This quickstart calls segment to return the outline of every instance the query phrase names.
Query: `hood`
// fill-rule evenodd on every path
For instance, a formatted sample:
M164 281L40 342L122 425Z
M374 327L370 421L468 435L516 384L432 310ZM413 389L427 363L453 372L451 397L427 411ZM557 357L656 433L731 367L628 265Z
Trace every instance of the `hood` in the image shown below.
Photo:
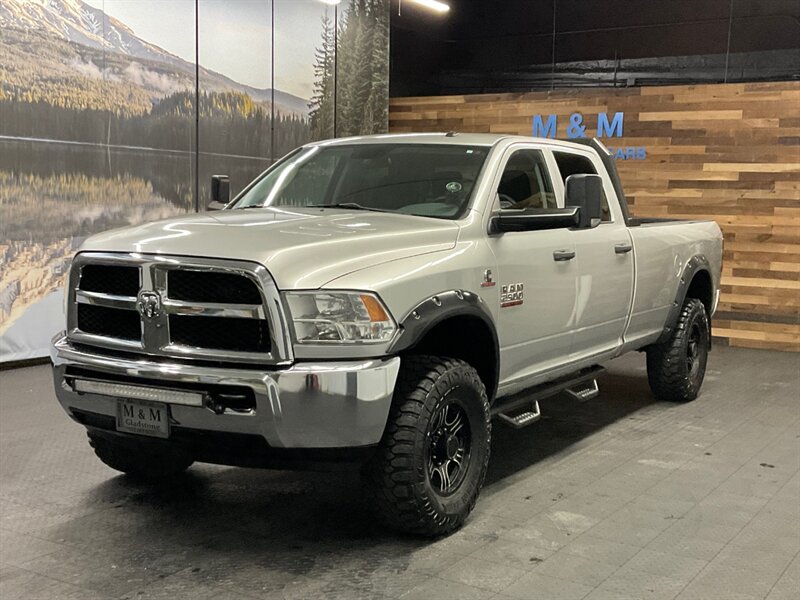
M452 221L401 214L317 208L271 208L222 211L190 215L109 231L90 237L80 251L128 252L222 258L259 262L268 268L280 289L318 288L333 279L363 268L420 254L454 248L459 229Z

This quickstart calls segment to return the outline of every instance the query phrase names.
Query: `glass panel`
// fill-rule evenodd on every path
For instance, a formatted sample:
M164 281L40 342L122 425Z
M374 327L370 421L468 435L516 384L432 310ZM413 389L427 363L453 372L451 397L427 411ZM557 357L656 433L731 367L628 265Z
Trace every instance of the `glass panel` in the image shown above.
M277 159L308 141L332 137L334 57L333 52L333 32L340 8L315 0L274 0L275 37L274 56L275 121L273 156ZM312 109L316 116L313 129L309 119Z
M200 171L200 210L204 210L210 199L210 179L213 174L224 174L230 177L231 198L260 173L268 167L272 153L271 141L272 97L272 60L271 56L272 36L272 8L270 0L199 0L200 114L199 125Z
M348 4L342 3L338 20L339 42L337 49L336 96L336 136L341 137L387 132L388 124L389 33L389 2L382 0L350 0Z
M0 31L0 86L0 135L11 136L0 143L0 361L46 355L50 337L63 328L62 287L70 256L86 237L102 230L164 218L186 210L191 206L193 174L194 1L180 0L168 3L152 1L93 0L83 6L79 20L60 10L60 3L43 3L35 13L42 22L35 39L11 28Z

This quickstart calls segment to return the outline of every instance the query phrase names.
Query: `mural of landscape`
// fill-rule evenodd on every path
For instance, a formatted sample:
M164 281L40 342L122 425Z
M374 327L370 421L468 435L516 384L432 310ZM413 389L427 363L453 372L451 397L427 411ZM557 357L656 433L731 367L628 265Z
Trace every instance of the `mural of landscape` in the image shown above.
M388 0L345 0L337 7L315 0L0 0L0 307L0 362L45 356L49 340L62 326L62 286L71 255L86 237L102 230L163 218L207 205L209 176L218 172L230 175L234 193L285 153L310 140L386 131L388 111Z

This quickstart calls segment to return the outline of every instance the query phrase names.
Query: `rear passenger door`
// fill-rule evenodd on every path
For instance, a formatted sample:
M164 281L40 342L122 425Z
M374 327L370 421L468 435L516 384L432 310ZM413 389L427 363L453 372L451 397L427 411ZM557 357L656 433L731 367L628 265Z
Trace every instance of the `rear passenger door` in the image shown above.
M578 268L577 293L574 318L575 332L573 342L572 359L578 359L602 353L614 349L622 344L632 302L634 277L634 260L631 237L623 217L612 186L598 157L592 151L560 150L552 152L561 177L556 186L563 199L564 182L572 174L602 174L604 185L602 224L594 228L573 230Z

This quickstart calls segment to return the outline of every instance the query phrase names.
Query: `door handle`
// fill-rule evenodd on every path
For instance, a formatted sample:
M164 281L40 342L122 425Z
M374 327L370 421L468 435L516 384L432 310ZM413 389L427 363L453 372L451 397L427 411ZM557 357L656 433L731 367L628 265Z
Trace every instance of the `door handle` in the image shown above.
M630 252L632 249L632 245L629 243L619 243L614 246L615 254L624 254Z
M572 260L576 255L575 251L565 250L557 250L553 252L553 257L555 261L559 262Z

